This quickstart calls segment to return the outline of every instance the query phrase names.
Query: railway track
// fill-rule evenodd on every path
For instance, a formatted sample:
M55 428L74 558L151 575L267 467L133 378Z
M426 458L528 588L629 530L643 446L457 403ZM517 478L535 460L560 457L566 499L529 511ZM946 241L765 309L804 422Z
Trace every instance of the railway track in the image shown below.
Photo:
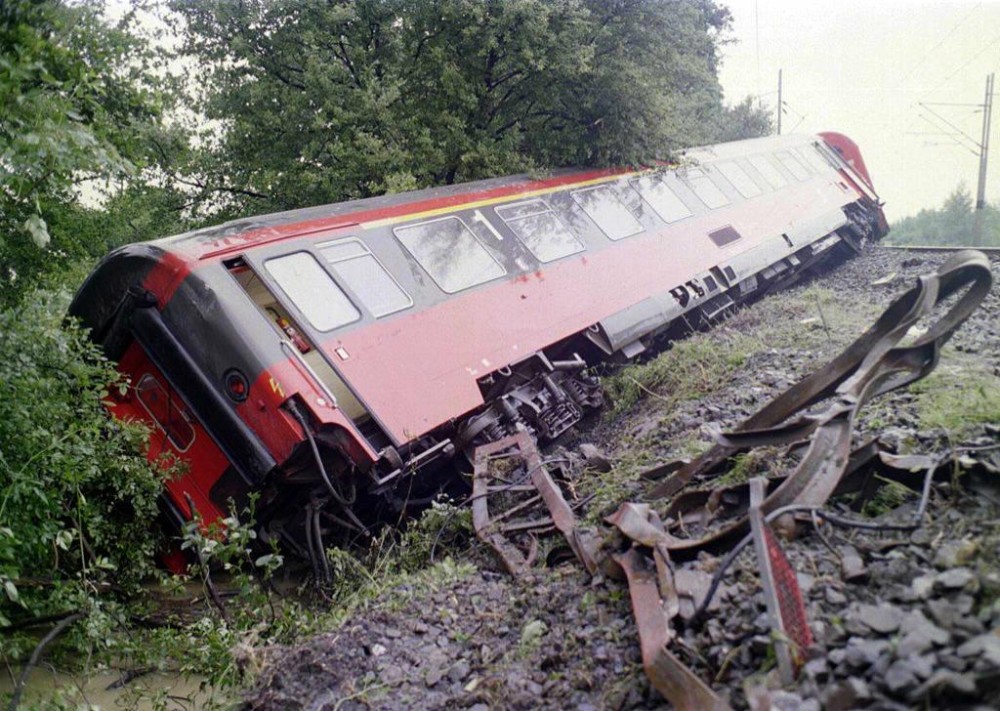
M935 245L882 245L886 249L900 251L925 252L938 252L942 253L959 251L964 250L976 250L984 253L990 256L1000 256L1000 246L993 247L975 246L957 246Z

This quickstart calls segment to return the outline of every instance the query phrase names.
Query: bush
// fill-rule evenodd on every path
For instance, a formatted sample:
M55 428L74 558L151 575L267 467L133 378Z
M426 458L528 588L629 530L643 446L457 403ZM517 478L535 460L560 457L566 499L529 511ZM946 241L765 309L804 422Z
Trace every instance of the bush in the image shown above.
M142 426L114 422L101 405L112 387L125 388L122 378L76 325L63 322L69 295L62 291L38 290L18 306L0 313L0 476L0 626L20 628L31 619L78 610L94 613L85 630L99 628L96 602L109 591L128 592L153 569L156 496L161 489L162 476L146 462L142 448L147 432ZM15 637L4 633L0 654L9 657L23 651ZM77 629L71 637L86 640Z

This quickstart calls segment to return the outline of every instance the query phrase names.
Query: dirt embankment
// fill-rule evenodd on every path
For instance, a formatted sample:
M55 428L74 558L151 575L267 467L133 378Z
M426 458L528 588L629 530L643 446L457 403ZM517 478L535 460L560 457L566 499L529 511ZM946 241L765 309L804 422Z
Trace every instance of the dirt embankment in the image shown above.
M796 686L762 693L773 679L774 656L752 549L742 555L727 575L712 614L701 626L679 621L674 651L735 707L822 708L997 707L1000 694L1000 472L974 481L968 476L933 487L925 526L912 533L824 529L826 542L808 529L785 549L799 575L816 643ZM626 585L608 580L596 586L575 562L542 565L525 580L513 582L482 547L474 544L366 602L342 626L295 646L263 650L264 665L245 701L245 709L421 709L458 708L637 709L666 707L643 674ZM601 446L614 466L610 473L582 472L575 483L579 493L594 495L588 517L595 521L618 502L641 499L643 488L634 478L642 466L704 449L710 429L730 427L831 356L862 331L893 297L945 258L877 250L848 263L822 279L765 300L649 364L610 376L619 405L584 437ZM1000 299L994 292L944 350L937 371L921 383L872 403L864 412L856 439L880 433L904 452L933 453L963 443L986 447L997 443L1000 424ZM918 497L899 486L883 487L862 511L874 522L911 517ZM770 457L745 458L731 477L776 473L783 465ZM719 560L705 556L685 567L713 573ZM998 450L981 449L972 456L1000 465ZM830 508L845 511L846 502L833 501Z

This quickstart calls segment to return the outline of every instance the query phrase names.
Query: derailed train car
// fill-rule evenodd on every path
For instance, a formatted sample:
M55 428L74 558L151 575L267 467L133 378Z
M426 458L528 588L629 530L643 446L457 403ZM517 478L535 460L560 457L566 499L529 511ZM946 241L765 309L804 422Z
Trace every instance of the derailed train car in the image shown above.
M256 217L120 249L105 257L78 292L70 308L130 379L131 387L109 405L114 417L146 421L152 428L149 457L167 453L186 464L184 474L165 483L164 512L177 525L199 514L210 523L256 492L259 533L314 561L331 536L364 533L379 513L427 501L445 484L441 465L480 444L526 429L542 440L557 438L603 400L589 367L605 359L633 359L661 338L714 320L738 304L883 235L888 228L858 147L839 133L757 139L691 150L679 165L643 170L573 170L541 178L516 176Z

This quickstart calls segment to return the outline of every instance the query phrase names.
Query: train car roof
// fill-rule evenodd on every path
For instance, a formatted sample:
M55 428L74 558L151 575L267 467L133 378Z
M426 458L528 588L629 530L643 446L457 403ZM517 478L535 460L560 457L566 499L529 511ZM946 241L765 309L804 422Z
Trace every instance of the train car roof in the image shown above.
M431 207L458 207L474 198L485 197L515 196L519 193L542 187L549 187L628 172L625 168L585 169L566 168L547 171L543 174L522 174L455 184L272 213L229 221L216 225L152 241L148 243L169 252L175 252L193 260L224 256L249 247L289 237L356 225L360 227L364 222L403 215ZM694 164L736 158L753 153L773 151L807 144L821 139L817 136L805 134L792 134L783 136L772 136L692 148L679 152L675 159L663 165L678 169Z

